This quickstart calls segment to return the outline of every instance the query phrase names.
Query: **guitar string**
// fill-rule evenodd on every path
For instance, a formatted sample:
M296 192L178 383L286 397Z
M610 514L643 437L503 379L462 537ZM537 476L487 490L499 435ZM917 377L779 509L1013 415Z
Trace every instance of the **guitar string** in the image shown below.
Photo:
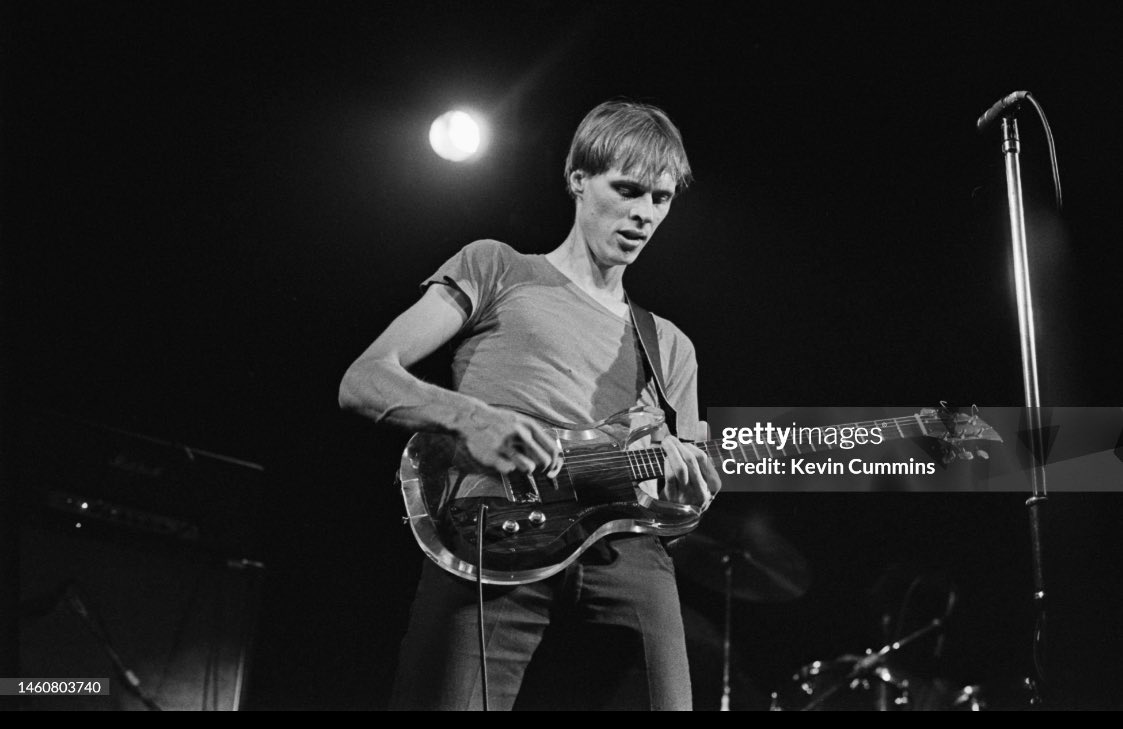
M911 417L887 420L865 421L859 421L852 424L846 424L839 426L816 426L817 428L828 427L863 427L868 424L881 425L891 421L896 426L907 425L911 427L916 427L916 419ZM614 451L610 453L592 453L584 455L579 454L571 457L567 462L572 462L578 459L588 459L595 460L601 457L618 455L621 451ZM698 442L694 444L703 449L716 446L721 439L712 439L705 441ZM933 418L925 421L929 424L941 424L938 420ZM918 435L924 435L922 430Z
M577 476L617 469L627 469L638 476L648 478L654 478L664 474L664 465L662 457L656 457L651 460L638 459L633 460L623 455L611 458L607 458L597 463L565 467L569 474L573 476ZM714 458L721 454L709 453L709 457ZM796 454L781 454L782 457L789 457ZM646 475L650 473L655 475Z
M595 461L586 461L576 464L567 464L566 468L570 474L585 474L606 469L627 467L642 474L650 469L659 472L663 472L663 459L661 453L636 456L637 451L630 451L624 453L609 455ZM723 454L720 452L703 452L709 457L713 458ZM809 455L806 452L802 454L795 454L781 453L781 457L789 457L795 455ZM649 449L653 452L658 449ZM732 458L732 452L728 452Z
M593 466L608 463L615 463L622 464L624 458L633 458L639 461L638 465L643 467L642 459L648 456L657 456L661 458L660 448L652 448L626 450L603 454L594 454L571 456L566 459L566 464L573 471L579 470L578 466ZM828 452L837 448L837 446L829 446L811 450L797 450L789 452L787 445L784 449L775 448L773 453L783 457ZM734 450L719 448L717 444L705 444L698 447L708 456L720 456L724 452L733 455ZM918 431L914 435L921 436L924 432ZM758 454L754 454L758 460L762 457ZM747 456L747 452L742 453Z
M663 462L658 448L643 449L570 456L556 478L560 485L571 488L575 477L613 468L627 468L633 477L643 480L653 479L664 475ZM894 425L899 430L898 436L904 438L919 435L929 435L923 425L944 426L944 422L936 415L918 416L910 415L829 426L814 426L814 428L837 428ZM720 456L723 449L719 448L719 439L712 439L695 444L709 457ZM910 431L920 425L920 431L906 435L904 426L908 426ZM778 448L780 455L787 457L791 455ZM742 456L748 456L741 445ZM761 460L760 455L754 452L757 460ZM825 450L834 450L834 445Z
M618 465L623 465L623 461L630 458L629 454L641 459L638 454L660 450L657 448L642 449L627 451L615 451L608 453L577 454L566 459L566 465L572 470L576 470L573 466L587 466L615 461ZM917 418L909 416L903 416L894 418L865 421L857 421L852 424L845 424L838 426L815 426L819 428L828 427L864 427L868 425L880 425L888 423L897 426L908 425L914 428L917 424ZM705 452L707 448L716 449L720 439L714 439L695 444ZM933 416L921 416L921 422L936 425L942 425L942 421ZM792 455L777 449L783 456ZM916 435L925 435L923 430Z
M655 478L663 473L663 465L658 448L643 449L573 457L567 460L566 470L575 475L582 475L609 468L627 468L641 477ZM722 456L722 450L717 449L717 441L707 441L698 445L708 457ZM795 454L776 449L783 458L807 453L800 450ZM904 437L925 434L921 431ZM915 425L915 419L908 419L908 423ZM757 461L762 459L757 453ZM938 422L930 419L929 423ZM835 449L830 446L827 451ZM648 476L650 470L654 475ZM742 455L748 456L743 450Z
M664 475L663 462L658 448L641 449L572 456L567 460L564 468L558 475L557 479L563 486L572 487L574 477L588 474L603 470L628 468L631 475L642 480L657 478ZM943 421L937 416L898 416L891 418L863 421L833 426L814 426L819 428L828 427L864 427L868 425L882 426L892 424L898 428L900 437L911 437L915 435L927 435L923 425L943 426ZM709 457L720 456L725 449L719 448L719 439L712 439L695 444ZM922 426L918 432L905 435L903 425L911 429ZM791 456L780 449L776 450L783 456ZM741 446L742 455L748 456ZM836 447L830 446L828 452ZM759 461L760 456L754 453Z

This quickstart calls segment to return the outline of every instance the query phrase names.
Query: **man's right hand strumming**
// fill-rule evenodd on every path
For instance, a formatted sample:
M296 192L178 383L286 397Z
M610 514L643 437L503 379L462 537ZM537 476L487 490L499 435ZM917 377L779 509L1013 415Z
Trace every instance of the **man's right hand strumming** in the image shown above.
M547 434L538 423L526 416L513 411L482 404L471 409L457 425L456 429L464 441L470 455L481 464L495 469L504 474L517 470L525 472L542 471L554 476L561 465L561 453L558 443Z

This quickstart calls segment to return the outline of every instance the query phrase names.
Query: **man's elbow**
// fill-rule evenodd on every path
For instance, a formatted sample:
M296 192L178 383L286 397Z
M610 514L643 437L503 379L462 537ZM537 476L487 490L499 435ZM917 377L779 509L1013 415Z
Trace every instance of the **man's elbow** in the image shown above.
M395 380L397 367L392 359L368 355L357 360L348 368L340 382L338 396L340 409L366 414L380 411L388 405L385 401L387 384Z
M338 393L338 403L340 408L345 411L356 411L360 409L362 401L359 384L360 378L357 370L356 365L352 365L345 373L340 383Z

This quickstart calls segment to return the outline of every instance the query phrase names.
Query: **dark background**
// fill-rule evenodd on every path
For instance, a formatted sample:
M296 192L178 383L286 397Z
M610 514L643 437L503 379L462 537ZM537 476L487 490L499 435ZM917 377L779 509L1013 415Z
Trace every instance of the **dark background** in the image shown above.
M697 179L627 279L632 295L687 330L698 348L703 405L1016 405L1022 401L999 132L975 134L974 119L1002 95L1027 88L1043 103L1054 131L1065 198L1063 215L1054 214L1044 133L1029 108L1019 115L1045 405L1122 404L1123 338L1119 328L1121 103L1120 12L1107 3L846 4L798 3L590 3L529 0L515 3L5 3L3 11L3 417L9 446L27 419L47 410L256 462L268 469L262 506L243 517L265 534L257 549L268 566L248 706L256 708L381 708L421 557L405 527L392 477L405 436L339 413L335 393L342 372L394 315L416 299L418 282L467 241L494 236L526 252L546 252L561 242L573 215L561 181L565 151L578 120L597 102L619 95L663 105L682 128ZM766 511L811 563L816 581L806 597L787 605L741 604L736 613L738 662L760 692L777 688L800 665L875 645L873 583L897 561L941 571L960 584L961 605L943 670L956 682L998 685L1028 671L1030 625L1027 533L1021 495L805 494L722 498L730 513ZM1057 702L1074 706L1118 706L1120 504L1116 495L1062 494L1049 503L1049 563ZM492 138L486 157L461 167L439 160L427 147L428 124L457 104L485 114ZM719 597L696 585L684 585L684 600L707 618L719 617ZM434 380L443 377L438 360L423 369Z

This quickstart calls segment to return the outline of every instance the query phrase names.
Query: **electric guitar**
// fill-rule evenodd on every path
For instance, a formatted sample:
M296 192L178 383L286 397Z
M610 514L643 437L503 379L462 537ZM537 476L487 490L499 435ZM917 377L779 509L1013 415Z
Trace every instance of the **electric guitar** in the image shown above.
M663 412L654 408L635 408L590 425L543 424L546 431L562 445L564 464L553 479L541 473L501 473L476 463L457 436L421 432L412 436L404 451L398 475L410 527L423 552L446 571L467 579L477 579L478 563L477 518L481 502L487 506L483 535L483 583L514 586L544 579L564 569L600 538L615 533L642 533L675 537L692 531L702 519L702 509L654 498L638 484L662 477L664 456L661 447L636 447L664 424ZM971 414L951 412L942 407L902 417L841 425L833 427L880 427L884 440L925 436L939 439L946 459L973 457L972 442L1003 439L972 410ZM833 449L838 445L816 444L815 449L790 443L782 450L761 445L736 450L742 461L754 461ZM720 468L721 461L732 456L719 439L694 443Z

